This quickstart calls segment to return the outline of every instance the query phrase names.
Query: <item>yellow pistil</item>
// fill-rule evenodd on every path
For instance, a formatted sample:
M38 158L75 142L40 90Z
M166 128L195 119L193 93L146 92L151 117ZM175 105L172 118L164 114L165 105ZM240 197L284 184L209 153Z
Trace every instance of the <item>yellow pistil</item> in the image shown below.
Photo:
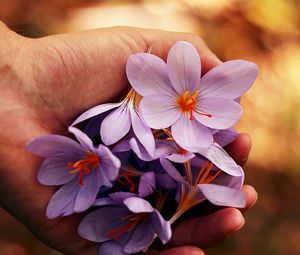
M199 92L201 91L197 90L192 95L190 91L185 91L184 93L177 97L177 104L180 109L182 113L187 113L189 114L189 118L190 120L194 120L193 112L197 113L198 114L210 118L213 116L210 114L204 113L197 110L196 111L196 106L197 98L199 94Z
M86 176L87 175L91 172L90 171L98 168L100 164L100 160L98 156L95 154L91 152L88 152L85 156L85 158L77 161L73 163L71 162L68 163L68 167L73 169L69 172L71 174L75 174L79 173L79 182L80 186L84 186L83 179L83 172Z

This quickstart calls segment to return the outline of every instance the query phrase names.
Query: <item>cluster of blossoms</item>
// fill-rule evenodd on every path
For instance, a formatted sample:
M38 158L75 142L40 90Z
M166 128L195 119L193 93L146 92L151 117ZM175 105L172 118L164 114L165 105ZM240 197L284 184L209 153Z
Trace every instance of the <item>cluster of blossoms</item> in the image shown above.
M86 111L76 119L69 129L77 140L58 135L48 135L40 137L28 144L28 150L45 158L38 173L38 181L45 185L58 185L58 189L49 202L46 214L50 219L90 210L79 225L79 234L85 239L100 243L100 254L130 254L146 251L157 236L163 243L169 242L172 234L171 224L190 208L206 200L218 206L245 207L245 199L241 189L244 179L244 171L225 151L223 147L234 140L237 134L232 127L243 114L238 100L252 85L257 75L257 66L253 63L240 60L229 61L219 65L201 77L201 67L200 58L195 48L190 43L180 41L176 43L169 52L166 63L158 57L149 53L138 53L129 57L126 67L127 76L132 88L123 102L102 104Z

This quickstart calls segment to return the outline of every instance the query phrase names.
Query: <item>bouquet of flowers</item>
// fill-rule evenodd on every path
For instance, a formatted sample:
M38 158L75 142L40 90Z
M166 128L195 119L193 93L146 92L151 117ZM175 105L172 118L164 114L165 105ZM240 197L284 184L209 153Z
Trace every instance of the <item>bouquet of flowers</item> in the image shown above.
M40 137L29 143L27 147L29 151L45 158L38 172L38 181L45 185L55 185L59 187L49 202L46 213L49 219L87 211L78 228L79 235L88 240L100 243L99 255L130 254L146 251L157 237L163 244L167 243L172 235L171 225L185 212L206 200L216 205L241 208L245 206L245 199L241 189L244 179L243 169L227 154L223 147L233 141L237 135L236 131L232 128L242 115L242 109L239 103L241 97L254 83L258 70L255 64L247 61L235 60L226 62L215 67L201 77L201 63L199 55L193 45L180 40L169 51L166 62L151 53L138 53L129 57L126 66L127 78L132 87L126 97L120 103L109 103L96 106L81 114L68 129L75 139L59 135L47 135Z

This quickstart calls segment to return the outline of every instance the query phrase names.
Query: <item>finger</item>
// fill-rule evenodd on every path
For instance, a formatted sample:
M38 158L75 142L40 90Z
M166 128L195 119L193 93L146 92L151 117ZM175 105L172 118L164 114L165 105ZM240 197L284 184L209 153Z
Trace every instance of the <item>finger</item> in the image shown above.
M256 202L258 198L258 195L256 191L253 186L248 185L244 185L242 189L245 195L246 203L246 207L241 210L243 212L244 212L248 209L252 208Z
M181 247L178 247L165 250L161 251L155 251L157 250L150 251L149 255L205 255L204 251L197 247L193 246L185 246Z
M217 242L223 239L228 235L238 230L242 227L244 223L244 219L242 215L238 209L232 208L227 208L216 212L216 213L200 218L188 219L178 224L175 228L173 233L173 237L170 243L171 246L186 245L197 245L200 247L206 247L212 245ZM240 211L244 212L253 206L257 200L258 195L254 188L249 185L244 185L242 189L244 193L246 201L246 207Z
M204 41L199 36L191 34L185 33L172 33L165 31L154 30L150 30L138 29L143 35L143 37L148 47L154 42L153 54L157 55L164 59L166 59L168 52L173 45L178 41L186 41L192 44L197 50L200 56L201 62L202 75L217 65L221 64L222 62L208 47Z
M4 241L0 241L0 254L11 255L16 255L14 254L21 255L30 255L30 250L28 250L20 244L12 242L12 243Z
M230 234L238 230L243 226L245 221L243 216L241 212L237 209L233 208L226 208L208 216L200 218L189 219L182 222L175 226L173 233L173 237L168 245L171 246L179 246L190 245L197 246L203 248L209 247L216 243L225 238Z
M226 150L233 159L240 165L244 165L246 162L248 158L251 148L251 144L252 144L250 136L247 134L243 134L243 133L238 135L237 139L225 147Z

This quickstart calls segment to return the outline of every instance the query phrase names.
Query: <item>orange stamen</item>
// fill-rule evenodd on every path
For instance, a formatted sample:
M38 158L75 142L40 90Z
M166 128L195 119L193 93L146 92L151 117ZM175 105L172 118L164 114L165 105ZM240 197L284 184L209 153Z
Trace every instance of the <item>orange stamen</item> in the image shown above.
M129 165L128 166L124 166L121 171L119 176L118 177L118 181L125 186L128 187L131 192L133 192L137 190L138 188L137 184L135 183L133 179L138 177L142 175L143 173L140 172L133 167Z
M207 160L206 160L199 172L194 185L194 188L196 188L197 184L198 184L201 177L201 176L205 170L207 165L209 161Z
M70 174L74 174L79 173L79 182L80 186L84 186L83 177L83 173L87 176L90 172L90 171L95 169L99 167L100 163L100 161L99 157L95 154L91 152L88 152L85 157L86 158L77 161L73 163L71 162L68 163L68 167L74 169L69 172Z
M200 184L208 184L212 182L222 171L223 170L218 170L216 174L210 175L211 174L211 170L213 166L213 165L212 161L210 164L208 160L203 164L203 165L200 170L197 176L196 180L194 184L194 189L196 189L197 185ZM208 166L208 162L209 164Z
M221 172L221 170L219 170L215 175L211 176L210 177L206 179L204 183L207 184L208 184L214 180Z
M197 113L197 114L211 118L212 116L212 114L205 113L200 111L196 110L196 106L197 98L199 94L199 90L196 90L192 96L190 92L191 91L186 91L181 95L177 98L177 104L182 112L185 113L189 113L189 118L191 121L194 120L193 112Z
M204 183L211 170L213 166L213 163L210 163L202 177L200 181L201 184Z

